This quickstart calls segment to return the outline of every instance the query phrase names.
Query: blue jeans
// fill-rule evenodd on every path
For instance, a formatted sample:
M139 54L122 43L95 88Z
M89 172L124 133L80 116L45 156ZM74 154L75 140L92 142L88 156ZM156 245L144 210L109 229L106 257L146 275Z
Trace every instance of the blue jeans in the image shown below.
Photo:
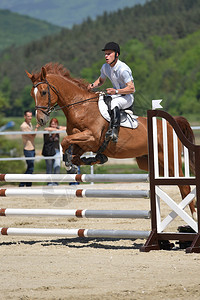
M34 170L34 160L26 160L27 168L25 172L25 174L32 174ZM24 148L24 156L27 157L35 157L35 150L25 150ZM21 182L19 185L19 187L27 186L31 187L29 186L32 186L32 182Z
M46 173L49 174L59 174L60 172L60 151L57 149L55 149L56 153L54 156L54 159L50 159L46 160L48 159L45 160L46 164ZM48 185L57 185L57 183L51 182L49 182Z
M54 156L54 159L51 159L45 160L46 164L46 173L49 174L59 174L60 172L60 151L57 149L55 149L56 153Z

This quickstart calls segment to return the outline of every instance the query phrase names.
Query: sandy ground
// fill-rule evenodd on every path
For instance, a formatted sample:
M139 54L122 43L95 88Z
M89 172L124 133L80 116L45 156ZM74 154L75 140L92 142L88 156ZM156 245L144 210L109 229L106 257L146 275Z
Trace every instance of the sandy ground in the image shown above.
M200 299L200 254L187 254L176 245L171 251L152 251L148 253L143 253L139 251L145 240L99 239L80 239L49 237L21 237L1 236L0 248L1 264L0 280L2 285L0 299L96 299ZM33 198L25 197L5 197L0 199L0 207L15 208L59 208L88 209L130 209L149 210L149 199L127 199L57 198L37 197ZM150 230L150 220L103 219L48 218L16 217L1 217L1 227L26 227L49 228L72 228ZM84 188L129 189L148 189L148 184L106 184L84 185ZM176 231L177 227L185 223L178 218L170 225L169 230ZM166 187L167 191L180 202L177 188L170 189ZM162 216L166 215L168 208L162 205ZM82 185L71 188L81 188Z

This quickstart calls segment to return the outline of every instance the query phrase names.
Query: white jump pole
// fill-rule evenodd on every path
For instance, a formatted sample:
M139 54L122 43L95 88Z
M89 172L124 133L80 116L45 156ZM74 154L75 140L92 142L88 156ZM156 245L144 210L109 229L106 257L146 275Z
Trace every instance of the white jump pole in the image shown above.
M79 229L55 229L35 228L0 228L0 231L1 235L18 236L53 236L69 238L79 237L104 238L115 238L140 239L147 239L150 233L150 231L140 231L118 230L107 230Z
M25 196L29 197L36 196L42 196L53 197L57 196L68 197L85 197L92 198L90 197L109 198L149 198L149 191L147 190L113 190L87 189L89 190L83 189L73 189L53 188L10 188L6 189L0 189L0 197L15 196Z
M4 208L0 208L0 216L10 216L43 217L67 217L88 218L134 218L149 219L151 214L150 215L150 211L142 210L95 210L67 209L24 209Z
M0 181L11 182L61 182L65 183L66 182L148 182L148 174L91 174L93 175L87 174L0 174Z

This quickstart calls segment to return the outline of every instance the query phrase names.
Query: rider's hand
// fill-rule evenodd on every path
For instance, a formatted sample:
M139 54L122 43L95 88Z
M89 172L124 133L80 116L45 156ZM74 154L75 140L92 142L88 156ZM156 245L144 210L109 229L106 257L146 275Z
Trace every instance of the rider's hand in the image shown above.
M107 88L106 90L107 94L111 95L115 95L116 94L116 90L113 88Z

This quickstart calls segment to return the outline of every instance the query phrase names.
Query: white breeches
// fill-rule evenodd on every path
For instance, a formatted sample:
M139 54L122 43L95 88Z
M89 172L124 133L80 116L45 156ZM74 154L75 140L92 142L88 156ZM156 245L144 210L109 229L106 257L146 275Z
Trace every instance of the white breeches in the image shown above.
M119 109L124 109L128 108L133 104L134 100L134 98L133 94L129 94L127 95L123 95L125 96L119 95L114 95L110 96L112 97L111 105L111 109L114 109L115 106L119 107Z

